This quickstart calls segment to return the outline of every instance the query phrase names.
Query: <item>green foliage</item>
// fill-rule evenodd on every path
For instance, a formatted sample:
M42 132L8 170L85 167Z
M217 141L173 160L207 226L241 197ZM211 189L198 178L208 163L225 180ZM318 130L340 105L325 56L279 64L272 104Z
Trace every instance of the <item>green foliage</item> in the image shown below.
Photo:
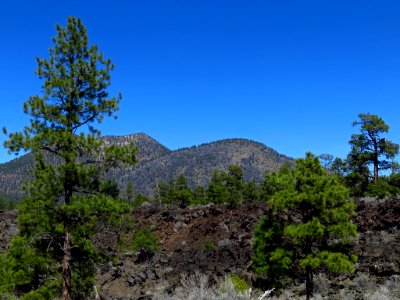
M349 154L347 159L351 168L358 168L367 167L372 164L373 168L373 174L372 178L377 181L379 177L379 171L392 168L393 162L389 161L389 159L393 159L399 152L399 145L392 142L381 135L388 132L389 127L380 116L369 114L358 114L359 120L354 122L353 121L353 126L361 125L360 134L353 134L349 142L351 146L351 151Z
M23 299L44 299L57 298L61 290L68 295L67 299L79 299L86 298L92 290L95 272L95 265L101 258L89 238L94 234L94 225L97 220L120 226L120 217L129 211L129 205L116 198L119 192L117 185L106 180L104 172L122 163L133 164L135 160L136 147L132 144L121 147L103 145L99 132L93 124L102 122L104 117L113 115L118 108L120 97L109 97L106 90L110 83L110 72L113 68L110 59L105 59L96 46L89 46L86 30L79 18L69 17L67 27L57 26L57 35L53 39L54 47L50 49L50 56L48 60L37 58L38 68L36 72L40 79L44 80L42 96L32 96L24 105L24 112L29 115L31 123L21 132L9 134L5 145L10 152L31 151L36 160L32 179L25 187L27 196L20 205L18 218L19 234L14 238L9 250L1 260L0 267L4 271L0 280L0 290L19 293Z
M284 224L283 220L270 211L268 215L260 220L255 229L254 234L254 240L252 248L254 254L252 258L255 271L262 274L266 275L271 286L277 288L282 287L282 279L289 275L292 266L294 250L292 245L288 243L284 236Z
M135 192L135 188L132 182L128 182L125 190L122 197L126 203L128 203L130 206L137 207L141 206L144 202L149 202L150 198L146 195L140 194Z
M239 166L233 165L228 167L228 172L226 178L226 184L229 195L228 199L228 203L231 204L238 204L242 203L243 199L243 195L242 195L244 187L244 176L243 171Z
M161 203L168 204L178 205L182 207L186 207L188 205L192 202L192 192L189 187L187 179L182 175L175 179L170 179L168 183L169 184L161 183L158 185L159 195Z
M243 196L243 191L245 187L243 172L243 170L238 166L233 165L228 168L228 172L216 170L213 173L208 186L207 193L208 202L215 203L227 203L232 205L241 203L244 201ZM250 191L247 190L248 195L252 196Z
M0 211L2 211L6 210L7 206L7 204L5 200L1 197L0 198Z
M244 203L254 203L259 202L261 198L261 194L260 189L255 179L253 179L249 181L244 183L242 193L242 198Z
M345 184L349 189L350 193L351 196L356 197L361 197L365 195L368 188L369 183L369 179L368 177L369 171L367 167L364 167L353 170L347 174L346 175L343 180Z
M15 236L11 242L7 253L3 254L0 259L1 272L0 275L0 292L5 293L14 291L16 287L19 287L26 290L34 289L40 287L39 279L37 275L41 270L54 268L54 262L48 257L38 256L36 250L25 237L19 236Z
M226 203L229 201L230 197L229 192L226 185L226 180L227 174L223 171L215 170L212 175L208 186L207 193L208 202L217 204L222 203Z
M192 194L192 199L191 204L194 205L200 205L207 204L207 198L206 189L202 186L197 186L193 189Z
M176 179L174 186L171 197L173 202L176 203L182 207L186 207L187 206L191 203L192 199L192 192L189 188L187 178L182 175Z
M212 240L209 236L206 236L204 246L205 249L210 250L216 250L218 247Z
M104 194L108 196L113 197L115 198L119 196L119 190L118 185L117 183L106 180L106 181L101 182L99 187L99 191Z
M17 300L17 297L11 293L7 292L1 292L0 290L0 299L7 300Z
M236 274L229 274L227 277L228 279L232 284L236 292L240 293L244 293L248 291L250 288L250 286L241 278Z
M370 196L376 196L379 198L383 198L392 197L397 195L400 193L400 189L396 184L396 175L392 175L389 177L381 177L375 182L371 182L366 189L365 195Z
M344 161L340 158L335 158L330 166L328 170L329 173L335 175L342 177L345 173L347 169L346 162Z
M283 186L280 179L276 178L279 176L284 176L285 174L288 175L292 169L290 165L285 164L280 168L279 172L265 172L264 175L264 179L261 185L261 190L262 198L266 200L269 200L275 193L283 188Z
M351 196L357 197L368 196L373 196L384 197L396 194L396 188L387 180L380 181L380 172L385 170L392 169L392 174L398 165L394 160L395 156L399 153L399 145L394 143L381 135L389 132L389 127L380 116L369 114L358 114L359 120L354 122L352 126L360 126L360 134L353 134L349 142L351 146L351 150L346 160L336 159L330 168L333 173L342 176L343 181L350 191Z
M132 240L132 248L134 251L138 251L142 249L153 252L158 250L159 246L158 247L159 240L158 236L148 227L144 227L134 232Z
M388 184L397 189L398 190L400 190L400 172L394 172L387 178ZM399 191L396 193L400 193L400 191Z
M320 163L324 168L325 170L329 170L331 167L335 159L333 155L326 153L319 155L318 157L320 161Z
M256 228L254 235L253 251L254 251L253 261L256 271L281 279L293 272L293 268L299 267L305 271L306 275L307 296L312 295L312 274L315 269L323 267L328 271L337 272L345 272L352 271L356 258L349 251L348 245L357 234L355 225L351 223L350 218L355 212L355 204L348 199L348 190L337 180L337 176L329 176L320 164L318 159L308 152L306 158L296 160L295 168L267 175L270 195L268 202L271 210L266 218L262 219ZM277 286L276 282L272 284Z
M11 210L16 208L16 202L13 200L9 200L11 199L6 200L2 197L0 195L0 212L3 211Z
M126 189L124 195L124 199L127 203L132 204L134 204L135 196L135 192L134 187L132 182L128 182L126 186Z
M196 186L192 189L190 188L187 180L184 176L180 176L176 179L170 179L168 183L159 183L156 195L154 201L169 204L179 205L182 207L189 205L200 205L209 203L220 204L224 203L234 205L245 203L253 203L261 200L262 194L258 183L253 179L248 182L244 182L244 177L243 170L238 166L230 166L227 172L220 170L215 170L212 175L207 188L200 186Z
M143 203L151 201L149 200L151 199L147 196L142 194L137 194L134 199L134 207L138 207L142 205Z

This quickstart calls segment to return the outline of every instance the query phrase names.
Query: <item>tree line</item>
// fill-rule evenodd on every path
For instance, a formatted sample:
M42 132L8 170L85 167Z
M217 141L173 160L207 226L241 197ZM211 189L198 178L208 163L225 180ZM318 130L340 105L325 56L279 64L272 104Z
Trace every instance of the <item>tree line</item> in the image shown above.
M227 171L215 169L206 187L199 185L191 188L186 177L182 175L176 178L172 178L167 183L161 182L157 183L156 191L152 196L148 196L141 194L135 194L133 183L128 183L125 190L121 195L123 199L135 207L142 205L146 201L154 204L171 205L176 205L181 207L185 207L191 205L202 205L210 203L219 204L233 204L252 203L260 201L262 192L261 187L255 180L245 181L244 178L243 168L232 164Z
M399 145L382 136L389 131L389 127L381 117L369 113L365 114L361 113L353 124L355 126L360 126L360 133L353 134L349 142L351 150L345 159L335 157L329 154L322 154L317 157L321 164L329 174L336 177L350 192L350 196L357 197L371 196L384 197L393 197L400 194L400 168L395 159L399 151ZM258 182L253 179L248 181L244 181L244 173L240 166L232 165L227 171L215 169L206 187L198 186L190 188L186 177L182 175L177 178L173 178L166 182L158 182L155 194L151 197L139 194L133 195L134 188L132 183L128 183L124 197L132 204L137 206L147 201L155 203L178 205L182 207L210 203L219 204L223 203L232 204L252 203L264 201L268 198L272 188L269 181L271 172L266 172L262 181ZM289 169L290 165L286 164L281 167L282 171Z

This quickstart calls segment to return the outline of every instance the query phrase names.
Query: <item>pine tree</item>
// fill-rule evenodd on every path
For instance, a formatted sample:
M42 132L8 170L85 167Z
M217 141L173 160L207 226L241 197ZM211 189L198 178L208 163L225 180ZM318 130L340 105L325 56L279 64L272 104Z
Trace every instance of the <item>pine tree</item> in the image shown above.
M190 188L189 187L188 181L186 177L182 175L180 175L174 182L172 189L172 203L174 203L182 207L186 207L187 206L191 203L192 199L192 192Z
M227 203L230 197L230 194L227 188L226 184L227 176L226 172L219 170L214 170L210 179L208 187L206 192L207 198L207 202L217 204L223 203Z
M19 214L18 218L19 230L2 262L6 262L2 267L6 274L0 277L1 290L17 291L32 299L47 299L59 296L61 289L62 299L79 299L86 298L93 287L95 263L100 257L90 240L96 220L105 219L111 222L117 221L119 216L128 209L124 203L114 197L118 190L115 186L106 181L104 175L107 170L122 163L131 164L135 162L136 149L132 143L123 147L103 145L99 131L95 128L95 124L101 123L104 117L113 115L118 108L120 97L109 97L106 89L110 84L110 72L113 68L111 61L104 58L96 46L89 46L87 32L81 21L74 17L69 17L67 27L57 26L57 35L53 39L54 47L50 49L50 59L37 59L38 65L37 73L40 79L44 80L43 95L30 97L24 104L24 112L30 116L30 125L21 132L9 134L9 140L4 143L10 152L30 151L35 155L36 163L33 173L34 179L26 186L27 196L19 207Z
M207 199L206 190L203 186L199 185L195 186L192 192L192 200L191 204L198 205L208 204L207 203Z
M255 179L251 179L251 180L245 183L244 184L242 194L244 204L245 203L255 203L259 201L260 197L260 189Z
M373 175L372 177L376 183L379 177L379 171L382 170L391 169L394 163L387 159L393 159L399 152L399 145L392 142L381 135L388 132L389 127L380 116L369 114L358 114L359 119L360 120L353 122L353 126L361 125L360 134L353 134L350 141L351 151L348 156L348 162L351 168L356 170L366 168L372 164L373 168Z
M243 171L240 166L235 165L231 165L230 167L229 165L228 172L226 178L226 186L229 193L228 203L233 204L238 204L242 203L243 199L244 178L244 174Z
M295 274L296 269L304 270L306 281L306 294L308 299L313 295L313 273L324 266L328 271L343 272L353 271L353 265L357 258L349 252L349 245L352 237L356 237L356 227L349 219L354 214L355 206L348 198L348 190L338 182L336 176L329 176L314 155L308 153L305 159L298 159L294 168L267 175L266 180L271 186L270 191L271 195L268 199L270 211L267 217L261 220L255 231L253 248L254 254L253 261L256 271L263 273L279 282L288 275Z
M134 186L132 182L128 182L126 186L125 195L125 200L128 204L133 205L136 197L135 192Z

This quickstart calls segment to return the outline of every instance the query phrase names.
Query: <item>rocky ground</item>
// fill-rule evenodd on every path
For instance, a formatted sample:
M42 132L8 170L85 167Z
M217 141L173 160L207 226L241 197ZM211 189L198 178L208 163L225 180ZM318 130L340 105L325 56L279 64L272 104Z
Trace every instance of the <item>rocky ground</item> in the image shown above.
M197 272L208 275L211 283L220 282L226 274L235 273L257 289L262 282L259 277L252 273L250 248L253 230L258 220L265 213L267 206L261 205L242 205L233 208L221 205L212 205L182 209L174 207L162 207L148 206L135 210L132 215L136 228L149 227L159 238L159 248L155 253L144 251L134 252L129 250L116 252L117 239L115 232L103 228L93 238L97 246L103 250L115 254L113 260L100 266L97 278L97 284L100 295L105 299L151 299L157 295L169 295L179 286L183 275ZM400 299L400 231L398 227L400 219L400 199L381 201L374 199L366 199L359 202L358 213L353 222L358 224L359 237L355 242L354 249L359 258L354 274L335 276L328 276L319 273L315 279L316 298L333 299ZM0 214L0 251L4 251L10 238L16 231L15 212ZM280 295L280 299L301 298L305 287L301 279L291 282L289 288Z

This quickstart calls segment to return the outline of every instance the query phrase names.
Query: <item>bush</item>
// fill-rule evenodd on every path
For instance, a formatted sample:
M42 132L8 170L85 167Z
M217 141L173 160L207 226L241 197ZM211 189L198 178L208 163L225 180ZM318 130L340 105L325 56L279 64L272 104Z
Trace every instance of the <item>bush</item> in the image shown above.
M141 194L139 194L135 197L133 205L134 207L138 207L142 205L142 204L146 202L150 202L150 198L148 196Z
M388 184L392 186L396 191L397 194L400 194L400 173L393 173L387 178Z
M153 252L158 250L159 246L158 245L159 239L157 235L153 232L151 230L149 227L144 227L138 230L139 231L134 232L132 240L132 248L134 251L145 250Z
M15 200L10 199L8 200L3 199L5 198L0 197L0 212L10 210L15 209L16 205Z
M205 239L205 241L204 248L208 250L216 250L218 248L216 244L213 242L209 236L208 235Z
M242 279L236 274L230 274L229 276L228 274L228 279L232 284L236 292L241 293L246 293L250 288L250 286Z
M394 177L390 179L387 177L380 177L377 182L373 182L368 185L366 192L366 196L375 196L382 199L383 198L391 197L396 196L399 192L399 188L394 185L390 184L392 183L396 184L396 178Z

